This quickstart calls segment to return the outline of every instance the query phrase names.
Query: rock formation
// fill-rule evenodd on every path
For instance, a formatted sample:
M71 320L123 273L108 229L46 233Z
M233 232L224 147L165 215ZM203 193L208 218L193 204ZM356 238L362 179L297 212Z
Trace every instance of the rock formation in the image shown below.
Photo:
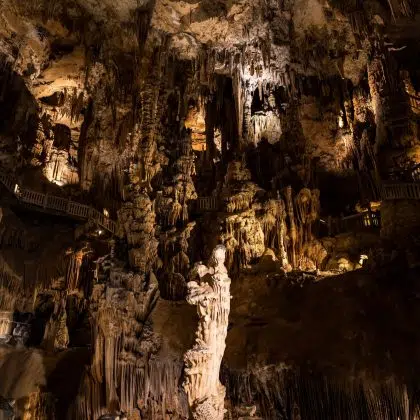
M420 224L418 205L420 198L420 3L411 0L0 0L0 391L3 414L34 420L97 420L101 418L139 420L203 418L308 420L331 419L416 419L420 412L419 304ZM210 261L210 265L191 271L193 261ZM228 323L230 279L232 298Z
M188 290L186 299L189 304L196 305L199 318L199 324L196 332L195 343L192 349L187 352L184 357L185 365L185 377L184 388L187 394L192 417L198 420L223 420L225 411L224 406L225 388L219 380L221 363L226 346L225 342L227 333L230 308L230 280L225 266L226 250L223 245L218 245L214 250L208 267L202 264L196 264L195 269L200 279L200 283L192 281L187 284Z

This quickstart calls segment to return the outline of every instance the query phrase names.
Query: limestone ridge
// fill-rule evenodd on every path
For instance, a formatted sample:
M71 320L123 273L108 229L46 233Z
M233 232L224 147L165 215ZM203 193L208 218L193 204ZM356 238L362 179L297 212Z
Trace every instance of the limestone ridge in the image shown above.
M187 284L188 291L187 300L189 304L196 305L199 318L199 323L196 332L195 343L192 349L188 350L184 357L185 367L185 375L184 388L187 394L192 418L202 420L222 420L225 412L224 406L225 388L219 381L219 375L221 363L226 346L225 341L227 335L228 321L230 309L230 279L225 266L226 248L222 245L218 245L213 251L209 266L198 263L195 268L196 272L200 278L200 283L192 281Z

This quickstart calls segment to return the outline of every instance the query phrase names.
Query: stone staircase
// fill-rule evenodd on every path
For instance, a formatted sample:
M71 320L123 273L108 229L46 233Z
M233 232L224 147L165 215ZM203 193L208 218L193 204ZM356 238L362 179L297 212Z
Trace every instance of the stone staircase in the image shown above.
M4 173L0 172L0 181L17 199L21 204L28 204L45 212L57 213L84 220L94 220L98 225L112 234L116 235L118 228L116 222L107 217L97 210L89 206L60 197L42 193L28 189L22 188L13 177Z

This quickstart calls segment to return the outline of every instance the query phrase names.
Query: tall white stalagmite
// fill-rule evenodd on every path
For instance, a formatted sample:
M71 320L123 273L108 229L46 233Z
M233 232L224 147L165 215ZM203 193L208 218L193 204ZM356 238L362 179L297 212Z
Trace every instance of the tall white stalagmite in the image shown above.
M218 245L213 252L209 267L199 264L195 267L201 280L199 285L196 281L188 282L188 289L187 302L196 305L199 317L199 323L193 348L184 355L185 366L185 377L184 385L188 398L192 418L199 420L222 420L225 412L224 408L225 388L219 381L219 375L221 363L224 354L230 308L230 282L225 265L226 250L223 245Z

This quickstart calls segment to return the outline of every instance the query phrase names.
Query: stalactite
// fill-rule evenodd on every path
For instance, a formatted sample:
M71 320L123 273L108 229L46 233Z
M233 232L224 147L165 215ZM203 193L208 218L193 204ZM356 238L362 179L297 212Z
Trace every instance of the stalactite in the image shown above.
M303 188L297 195L295 199L295 205L297 212L297 218L299 227L298 231L299 238L297 250L299 257L304 243L308 242L310 240L311 232L310 233L311 225L308 220L310 215L311 205L311 192L308 188Z
M54 349L61 350L66 349L69 343L69 335L67 327L67 314L64 305L62 305L62 308L58 316L57 322L57 326L54 339Z
M179 388L179 383L182 373L182 365L181 361L161 360L151 357L145 367L134 360L130 361L117 361L115 365L109 365L117 375L114 379L118 390L120 409L112 409L104 407L104 402L102 396L101 384L87 374L80 388L77 406L74 410L79 413L80 418L97 418L106 413L121 411L131 414L138 405L143 411L152 414L148 418L155 420L162 418L167 411L176 413L184 418L188 417L188 404L186 396Z
M291 251L291 259L293 267L297 267L297 248L296 250L298 236L296 224L294 216L293 204L292 195L292 189L290 186L286 188L286 196L287 210L290 227Z
M82 91L78 94L76 89L74 89L71 97L70 98L70 120L76 122L78 122L80 118L81 112L84 105L84 92Z
M0 244L4 247L14 247L29 251L33 250L37 245L34 239L30 236L26 230L22 228L20 229L16 227L7 225L0 228Z
M388 0L388 4L391 12L391 14L393 18L394 22L396 22L396 17L394 9L392 4L392 0Z
M236 71L233 76L233 92L235 101L235 105L238 131L239 141L241 142L243 137L244 117L244 104L245 100L244 95L244 89L243 89L241 77L238 71Z
M278 115L271 111L269 111L263 114L257 114L253 115L251 119L250 134L250 139L257 145L263 138L267 139L270 143L274 143L278 141L282 133L281 123Z
M25 406L25 410L23 416L23 420L56 420L55 411L55 399L53 394L48 392L44 392L40 389L39 391L31 393L28 401Z
M86 250L81 249L70 254L69 259L67 270L66 279L66 288L69 292L73 292L79 288L79 283L80 271L83 261L84 256L86 252Z
M414 18L415 14L415 10L416 10L414 1L412 0L400 0L400 7L402 15L408 18Z
M174 226L180 218L182 213L183 208L181 204L179 203L178 198L176 192L175 194L175 199L173 203L172 204L171 209L168 215L168 225L170 226Z
M11 335L13 330L13 312L11 311L7 311L1 310L0 313L0 337L3 339Z
M384 385L366 378L362 379L350 378L335 380L319 375L304 372L294 367L271 367L266 369L251 369L247 371L235 372L223 372L222 381L226 385L227 395L235 407L246 405L256 404L257 415L268 420L277 419L279 415L292 420L310 418L339 418L345 420L350 420L362 418L377 419L411 418L415 411L414 407L418 404L417 398L413 393L409 394L406 386L399 384L394 378L390 378Z

